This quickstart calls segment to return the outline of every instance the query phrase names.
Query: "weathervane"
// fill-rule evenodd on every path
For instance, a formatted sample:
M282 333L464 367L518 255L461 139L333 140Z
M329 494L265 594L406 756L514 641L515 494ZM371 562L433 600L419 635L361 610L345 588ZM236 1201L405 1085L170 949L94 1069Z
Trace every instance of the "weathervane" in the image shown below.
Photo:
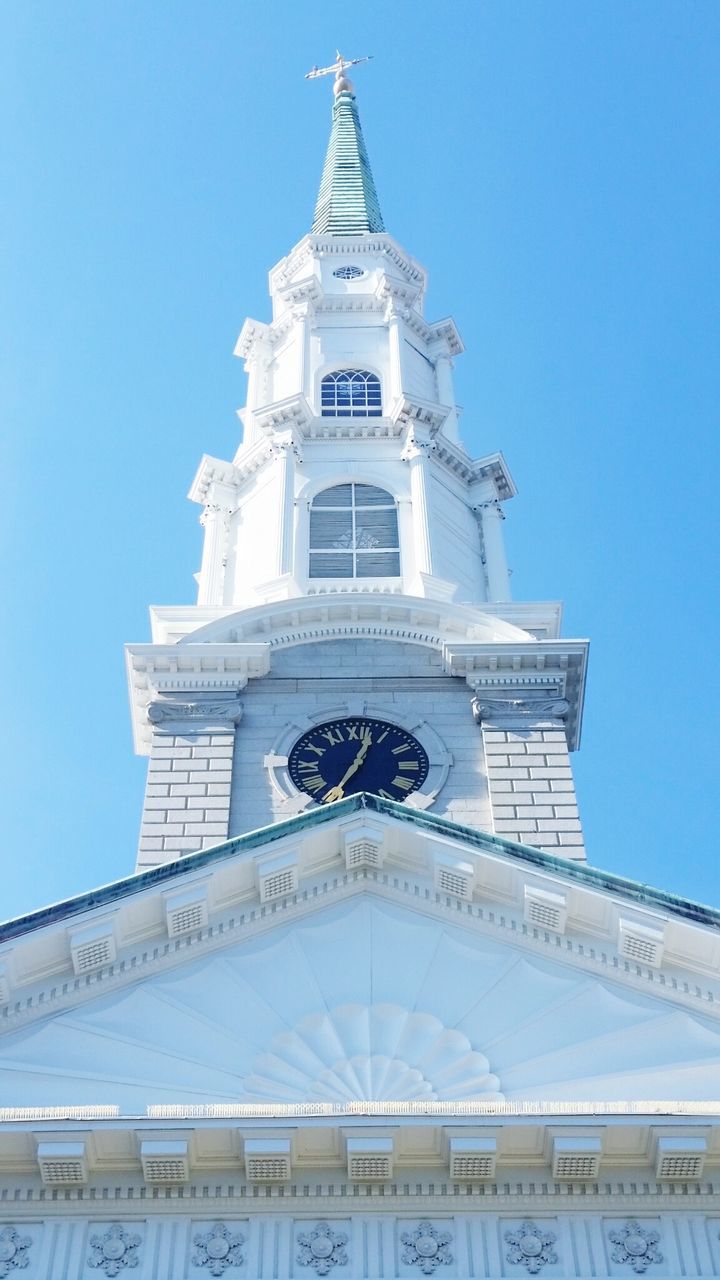
M334 94L346 89L352 90L351 82L345 77L344 72L346 68L371 60L372 55L355 59L345 60L339 51L337 51L336 61L329 66L321 68L315 66L306 74L305 79L315 78L331 74L335 74Z

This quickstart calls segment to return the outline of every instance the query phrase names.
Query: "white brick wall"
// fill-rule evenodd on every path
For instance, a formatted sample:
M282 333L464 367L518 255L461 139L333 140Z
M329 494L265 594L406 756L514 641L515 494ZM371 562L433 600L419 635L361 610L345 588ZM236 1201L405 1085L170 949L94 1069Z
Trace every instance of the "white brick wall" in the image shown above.
M565 732L562 727L550 728L504 729L496 725L483 725L483 730L494 830L503 837L529 844L560 856L578 860L586 859Z
M155 734L149 766L138 858L138 869L170 860L185 853L218 843L227 838L234 739L234 732L222 733Z
M165 696L150 704L148 715L154 728L143 812L137 866L137 871L227 840L235 733L243 709L234 692L209 696L203 693Z

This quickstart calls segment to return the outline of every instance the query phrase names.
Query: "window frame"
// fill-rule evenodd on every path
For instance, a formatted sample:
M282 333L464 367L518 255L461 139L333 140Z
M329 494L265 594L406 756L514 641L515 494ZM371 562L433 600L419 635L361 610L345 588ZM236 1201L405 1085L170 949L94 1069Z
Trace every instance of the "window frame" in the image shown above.
M382 382L379 375L372 369L356 367L342 367L326 371L321 375L319 389L319 408L321 417L327 418L331 417L357 419L379 418L383 417ZM356 386L363 385L365 394L362 401L354 401L352 391L350 390L347 405L338 402L337 388L342 378L346 378L350 389L355 379L364 379L363 383L355 382ZM326 394L326 387L328 392L332 389L332 397Z
M392 492L381 485L353 478L340 480L317 491L309 502L308 513L308 577L310 581L336 579L340 581L367 581L373 579L397 579L401 577L400 533L399 509L397 498ZM346 512L350 517L350 540L347 546L313 546L313 516L324 512L333 515ZM394 513L393 528L393 541L380 547L357 545L358 537L362 538L362 530L358 530L358 513L366 513L371 511ZM395 556L396 572L358 574L358 565L367 557L380 555ZM347 558L352 571L346 574L313 572L313 564L317 557L330 555ZM350 501L334 505L323 503L317 505L318 499L334 490L350 488ZM387 502L358 502L357 490L369 489L386 496Z

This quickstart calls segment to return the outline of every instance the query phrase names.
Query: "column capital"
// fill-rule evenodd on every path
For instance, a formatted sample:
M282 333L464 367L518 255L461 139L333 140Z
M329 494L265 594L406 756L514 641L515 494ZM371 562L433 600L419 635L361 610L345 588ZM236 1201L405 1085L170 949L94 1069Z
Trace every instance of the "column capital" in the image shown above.
M235 512L236 508L232 503L225 504L215 501L207 501L204 506L198 521L202 527L206 527L213 517L221 516L224 521L228 522Z
M276 457L286 457L291 455L299 462L303 462L302 449L302 442L298 435L291 430L287 431L274 433L271 442L270 447L272 455Z
M233 732L242 715L242 704L237 693L233 691L225 695L221 693L192 695L184 694L156 696L147 706L147 717L155 732L161 734L219 732Z
M488 698L476 695L470 700L473 717L476 723L488 726L495 725L502 728L520 728L528 729L532 726L543 724L556 724L564 720L570 708L569 700L561 697L533 696L518 698Z
M415 427L409 427L401 454L401 460L409 462L419 458L425 458L437 450L437 442L432 436L416 429Z
M495 497L490 499L474 502L471 509L478 517L482 517L486 513L493 513L498 519L503 520L506 518L499 499Z

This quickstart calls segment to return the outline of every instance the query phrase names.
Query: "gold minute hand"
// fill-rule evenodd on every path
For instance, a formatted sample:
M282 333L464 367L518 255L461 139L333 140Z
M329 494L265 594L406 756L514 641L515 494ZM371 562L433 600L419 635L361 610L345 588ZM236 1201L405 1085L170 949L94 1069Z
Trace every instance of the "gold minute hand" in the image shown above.
M372 743L372 737L369 732L364 738L361 746L354 760L348 768L339 783L329 789L323 798L323 803L331 803L344 798L344 787L348 780L358 771L362 764L369 748Z

